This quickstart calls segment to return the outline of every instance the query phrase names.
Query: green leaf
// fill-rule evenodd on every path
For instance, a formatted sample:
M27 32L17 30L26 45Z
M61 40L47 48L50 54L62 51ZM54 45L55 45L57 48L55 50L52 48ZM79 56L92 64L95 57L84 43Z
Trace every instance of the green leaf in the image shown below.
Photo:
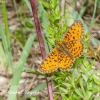
M75 91L81 98L85 98L84 97L80 88L76 88Z
M44 76L46 75L38 71L33 69L32 67L32 69L27 67L22 68L28 73L32 73L38 75Z
M53 39L49 38L48 39L48 43L49 43L54 46L55 45L55 41Z
M14 36L13 36L17 41L21 43L22 47L24 46L26 42L26 38L25 35L22 30L18 29L20 30L16 30L16 32ZM23 40L22 38L23 36Z
M55 20L49 13L45 11L46 14L51 22L54 23L54 19Z
M50 5L43 0L40 0L40 1L46 8L50 8Z
M51 3L51 7L52 9L56 7L58 3L57 4L58 0L51 0L50 5Z
M66 93L66 95L68 91L67 88L60 87L59 86L60 90L64 91L61 93Z
M29 18L25 18L25 23L26 27L29 27L27 28L33 29L33 23L31 19Z

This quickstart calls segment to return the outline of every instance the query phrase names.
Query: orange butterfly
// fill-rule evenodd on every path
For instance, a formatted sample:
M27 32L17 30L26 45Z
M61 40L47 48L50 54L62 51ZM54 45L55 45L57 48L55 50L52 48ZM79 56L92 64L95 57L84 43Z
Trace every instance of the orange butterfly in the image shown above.
M57 42L57 46L53 49L46 59L42 62L40 69L42 72L46 73L50 73L58 69L59 67L61 70L65 70L71 66L72 66L73 62L75 61L76 57L79 57L80 56L82 51L83 51L83 44L80 42L83 34L83 25L81 21L76 21L75 23L71 25L71 26L66 33L60 42Z

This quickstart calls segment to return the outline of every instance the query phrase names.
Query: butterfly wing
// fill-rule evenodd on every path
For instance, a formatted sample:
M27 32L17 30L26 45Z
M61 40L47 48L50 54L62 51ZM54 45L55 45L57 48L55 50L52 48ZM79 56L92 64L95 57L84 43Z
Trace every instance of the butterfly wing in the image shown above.
M61 69L65 70L71 66L72 66L73 63L76 57L80 57L79 56L83 50L83 45L80 41L82 37L83 31L83 26L81 21L76 21L75 23L70 26L72 27L69 27L68 31L66 33L60 43L61 45L60 44L59 49L63 48L63 50L59 52L59 61L60 69Z
M50 54L48 56L42 63L40 69L42 72L46 73L50 73L56 70L57 70L58 66L58 52L57 48L54 48Z
M74 59L71 59L65 52L61 51L59 51L59 61L58 59L60 69L65 70L70 67L71 67L74 61Z
M62 40L62 41L67 42L73 41L77 41L81 39L83 32L83 26L82 22L78 20L79 21L77 21L69 27L68 31L67 31Z
M64 43L63 44L65 47L74 58L75 58L81 55L81 54L83 50L83 44L79 41L70 41L72 42Z

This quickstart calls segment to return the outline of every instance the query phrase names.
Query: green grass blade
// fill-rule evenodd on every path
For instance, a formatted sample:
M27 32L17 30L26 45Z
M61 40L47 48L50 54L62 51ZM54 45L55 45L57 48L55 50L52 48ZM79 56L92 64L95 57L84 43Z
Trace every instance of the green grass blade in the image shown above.
M6 55L7 60L10 67L12 71L14 71L12 62L11 53L11 52L8 45L7 40L2 27L1 22L0 24L0 33L2 40L2 41Z
M6 36L7 34L6 39L7 37L7 43L9 47L10 47L10 35L8 22L7 15L6 5L6 1L4 0L2 0L2 11L4 20L5 32ZM10 48L9 48L9 49L10 49Z
M4 0L2 0L2 12L4 21L4 25L5 31L6 36L4 37L6 42L6 47L7 47L5 51L8 51L6 53L7 57L6 55L8 62L10 69L11 67L12 72L14 72L13 64L12 59L11 48L10 47L11 41L10 43L11 38L10 40L10 34L8 22L7 14L6 5L6 1ZM2 37L4 33L2 28L2 32L1 33L0 31L1 36L2 34ZM0 27L2 27L1 24ZM2 40L3 42L3 37ZM3 45L5 45L4 43Z
M31 6L29 0L24 0L30 11L32 12Z
M97 2L99 0L95 0L94 7L93 15L91 21L89 29L90 32L94 23L95 14L96 14Z
M81 18L82 17L85 11L88 6L87 6L89 2L89 0L86 0L84 4L81 9L80 14Z
M2 67L6 68L8 65L5 52L4 53L4 49L2 45L2 42L0 42L0 69Z
M23 98L23 100L25 100L25 98L27 98L31 96L32 94L35 95L33 94L38 94L39 92L45 88L46 88L47 84L46 86L46 82L44 82L40 84L31 90L32 91L26 92L26 94Z
M17 92L16 92L18 88L18 84L20 79L22 70L27 57L29 53L31 47L36 36L36 34L32 34L34 35L31 35L27 41L22 53L22 54L19 60L18 65L15 72L11 82L11 87L9 93L8 100L15 100L16 98L16 96ZM13 94L13 92L14 92L14 93Z

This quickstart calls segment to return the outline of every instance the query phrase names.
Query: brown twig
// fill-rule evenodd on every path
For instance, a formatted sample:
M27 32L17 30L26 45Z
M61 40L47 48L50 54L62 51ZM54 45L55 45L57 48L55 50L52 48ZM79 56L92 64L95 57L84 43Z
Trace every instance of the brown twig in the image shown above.
M30 0L31 5L34 18L34 20L36 28L38 39L39 43L42 56L43 60L46 56L46 54L43 41L41 32L40 28L40 24L38 18L37 10L36 9L35 0ZM49 100L53 100L52 86L52 83L50 78L48 77L46 77L46 79L48 90L48 94Z
M34 75L31 81L27 90L27 92L32 88L34 80L35 80L36 76L37 75Z

